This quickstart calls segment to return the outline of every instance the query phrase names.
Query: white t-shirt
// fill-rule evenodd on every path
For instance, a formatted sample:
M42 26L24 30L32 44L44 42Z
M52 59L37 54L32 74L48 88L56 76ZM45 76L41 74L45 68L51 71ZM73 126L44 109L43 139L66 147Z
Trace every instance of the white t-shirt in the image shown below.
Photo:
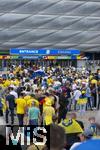
M10 94L12 95L17 99L18 98L18 94L14 91L11 91Z
M57 102L56 100L55 106L56 104L56 109L59 109L60 106L59 101L59 97L55 95Z
M81 95L81 91L79 90L75 90L74 95L74 99L77 100L78 100Z
M72 86L72 90L75 90L77 88L77 84L75 82Z
M32 87L32 88L35 93L36 88L37 90L38 88L37 84L33 84Z
M27 87L25 86L30 86L31 88L31 83L29 82L25 82L24 86Z
M28 72L28 70L26 69L24 69L25 74L29 73Z
M61 82L57 81L55 81L54 84L55 88L56 86L60 86L61 84Z

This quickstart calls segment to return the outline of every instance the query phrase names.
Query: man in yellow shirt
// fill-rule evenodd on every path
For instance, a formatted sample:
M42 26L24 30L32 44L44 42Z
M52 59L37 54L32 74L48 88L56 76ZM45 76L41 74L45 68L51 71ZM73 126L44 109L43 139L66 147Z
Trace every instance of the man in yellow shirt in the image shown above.
M23 126L24 115L26 110L26 102L24 98L24 93L21 93L20 97L17 99L16 98L17 109L17 113L19 124L19 125Z

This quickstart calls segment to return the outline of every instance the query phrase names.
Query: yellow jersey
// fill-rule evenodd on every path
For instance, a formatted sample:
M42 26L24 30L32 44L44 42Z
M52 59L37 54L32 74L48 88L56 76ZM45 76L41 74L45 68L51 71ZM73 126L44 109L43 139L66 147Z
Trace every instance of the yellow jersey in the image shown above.
M24 114L25 112L26 105L26 101L22 98L17 98L19 99L15 99L17 100L15 101L17 105L17 114Z
M26 102L31 99L32 99L30 95L28 95L24 97L24 99Z
M43 110L44 117L44 121L46 125L48 125L52 123L52 118L55 113L55 111L53 107L51 106L45 106Z
M4 87L7 87L11 85L11 81L10 80L6 80L4 83Z

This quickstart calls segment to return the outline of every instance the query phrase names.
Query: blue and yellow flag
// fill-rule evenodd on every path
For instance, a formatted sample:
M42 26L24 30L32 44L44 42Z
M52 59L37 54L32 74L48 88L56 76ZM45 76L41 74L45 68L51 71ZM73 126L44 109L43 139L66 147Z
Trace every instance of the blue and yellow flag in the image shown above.
M78 133L82 133L83 131L83 130L78 123L78 122L72 119L64 119L66 120L60 122L62 123L58 124L63 127L65 130L66 135L67 134Z

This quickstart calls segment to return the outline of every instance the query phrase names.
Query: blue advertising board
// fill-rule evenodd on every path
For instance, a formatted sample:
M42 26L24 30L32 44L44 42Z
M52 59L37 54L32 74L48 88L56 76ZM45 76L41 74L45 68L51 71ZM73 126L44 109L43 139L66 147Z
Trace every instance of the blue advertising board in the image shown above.
M19 56L19 59L27 59L34 60L37 59L35 60L39 59L43 59L43 56Z
M79 55L80 53L80 51L78 50L66 50L68 49L64 50L52 49L17 49L14 48L10 49L10 55Z

